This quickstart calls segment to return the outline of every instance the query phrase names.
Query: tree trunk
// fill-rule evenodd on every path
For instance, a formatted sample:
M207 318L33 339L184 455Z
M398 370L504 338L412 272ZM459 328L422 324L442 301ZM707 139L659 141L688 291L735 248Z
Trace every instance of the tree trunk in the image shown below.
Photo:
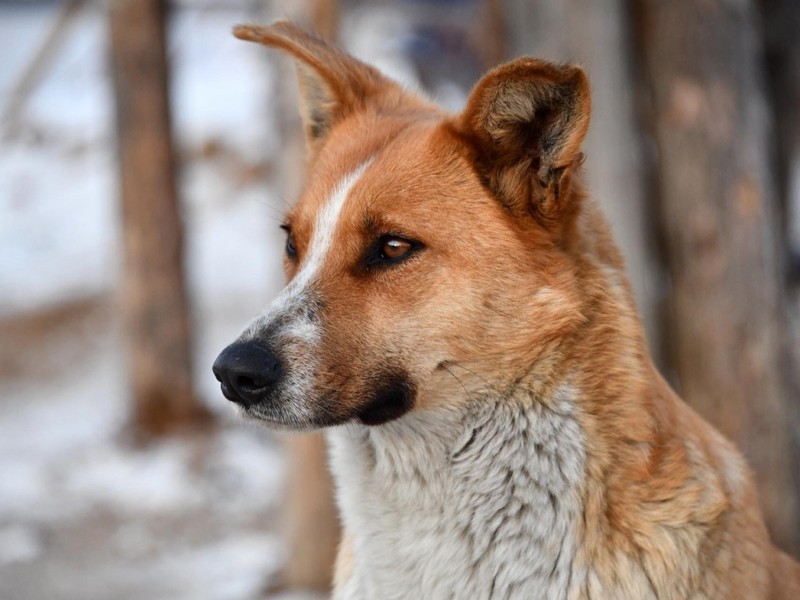
M800 3L795 0L761 0L763 15L767 80L773 120L773 145L776 161L777 187L781 209L781 221L785 227L782 232L786 243L786 255L795 256L800 248ZM789 274L795 284L800 277L800 266L795 257Z
M338 0L311 0L309 23L311 29L329 41L335 42L338 36L340 16L340 4Z
M507 22L505 11L506 9L503 0L482 0L482 10L480 14L480 23L478 29L478 49L483 59L483 69L488 70L500 64L508 58L509 51L508 47Z
M669 269L671 274L669 344L683 397L738 445L753 466L767 523L775 541L788 550L800 550L800 517L795 494L789 437L788 385L781 369L785 308L782 294L776 195L768 166L768 124L753 1L638 0L640 37L652 106L652 128L658 148L657 193Z
M140 434L162 434L205 417L206 413L196 401L192 383L189 320L182 259L182 226L177 197L168 98L168 76L165 43L166 2L158 0L113 0L109 5L112 71L116 102L124 263L122 282L122 305L133 399L133 428Z
M328 469L326 446L323 434L292 435L284 439L289 458L288 471L288 489L285 511L285 527L290 555L281 577L281 585L290 589L302 589L329 592L332 584L333 569L340 538L340 529L336 506L333 500L333 482Z
M761 0L763 15L766 65L771 108L773 151L776 162L777 187L780 203L782 249L788 264L784 293L789 302L790 318L784 354L784 368L790 377L790 414L792 426L793 464L800 465L800 3L795 0ZM800 468L795 467L795 492L800 504Z

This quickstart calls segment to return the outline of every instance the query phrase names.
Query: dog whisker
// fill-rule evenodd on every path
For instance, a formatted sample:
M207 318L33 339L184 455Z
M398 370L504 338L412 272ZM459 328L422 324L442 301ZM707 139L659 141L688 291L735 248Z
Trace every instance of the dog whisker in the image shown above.
M471 402L472 397L469 391L460 378L453 373L447 366L444 362L440 363L441 368L448 372L452 376L454 377L464 390Z

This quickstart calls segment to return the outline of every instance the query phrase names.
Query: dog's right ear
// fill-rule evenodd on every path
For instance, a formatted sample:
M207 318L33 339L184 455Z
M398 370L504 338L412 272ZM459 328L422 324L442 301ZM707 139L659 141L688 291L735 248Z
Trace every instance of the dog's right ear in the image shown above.
M518 214L531 213L540 221L550 224L561 223L575 208L570 201L569 187L570 177L582 161L580 146L588 127L590 112L589 84L581 68L570 65L562 66L531 58L520 58L488 72L475 86L462 113L456 122L456 128L468 140L473 152L472 160L485 185L510 209Z
M376 100L389 89L399 90L399 86L385 77L378 71L305 31L289 21L279 21L267 26L243 25L235 27L233 33L238 38L285 50L295 59L298 73L302 103L302 112L308 144L313 154L333 127L348 116L367 107L371 101Z

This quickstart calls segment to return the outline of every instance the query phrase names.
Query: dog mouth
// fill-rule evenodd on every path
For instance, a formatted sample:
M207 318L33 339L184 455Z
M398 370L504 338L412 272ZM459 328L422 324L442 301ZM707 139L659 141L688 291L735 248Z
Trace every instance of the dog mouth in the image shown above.
M405 373L396 372L391 374L383 380L362 408L358 412L356 417L363 425L374 426L381 425L402 417L412 409L415 403L416 391L414 384Z
M379 426L402 417L414 408L416 396L415 386L405 374L391 373L393 374L373 379L372 392L361 396L355 400L348 400L341 396L327 395L310 400L301 401L297 398L281 398L279 393L272 395L269 400L246 405L237 404L239 415L246 419L273 429L291 431L310 431L355 422L368 426Z

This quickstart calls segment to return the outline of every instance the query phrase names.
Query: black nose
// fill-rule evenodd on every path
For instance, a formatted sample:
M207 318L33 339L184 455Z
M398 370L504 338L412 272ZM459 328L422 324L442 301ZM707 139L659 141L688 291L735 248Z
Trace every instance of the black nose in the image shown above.
M253 342L236 342L223 350L214 362L212 369L216 379L220 382L223 395L228 399L245 407L264 399L276 384L281 374L281 364L275 355L269 350Z

